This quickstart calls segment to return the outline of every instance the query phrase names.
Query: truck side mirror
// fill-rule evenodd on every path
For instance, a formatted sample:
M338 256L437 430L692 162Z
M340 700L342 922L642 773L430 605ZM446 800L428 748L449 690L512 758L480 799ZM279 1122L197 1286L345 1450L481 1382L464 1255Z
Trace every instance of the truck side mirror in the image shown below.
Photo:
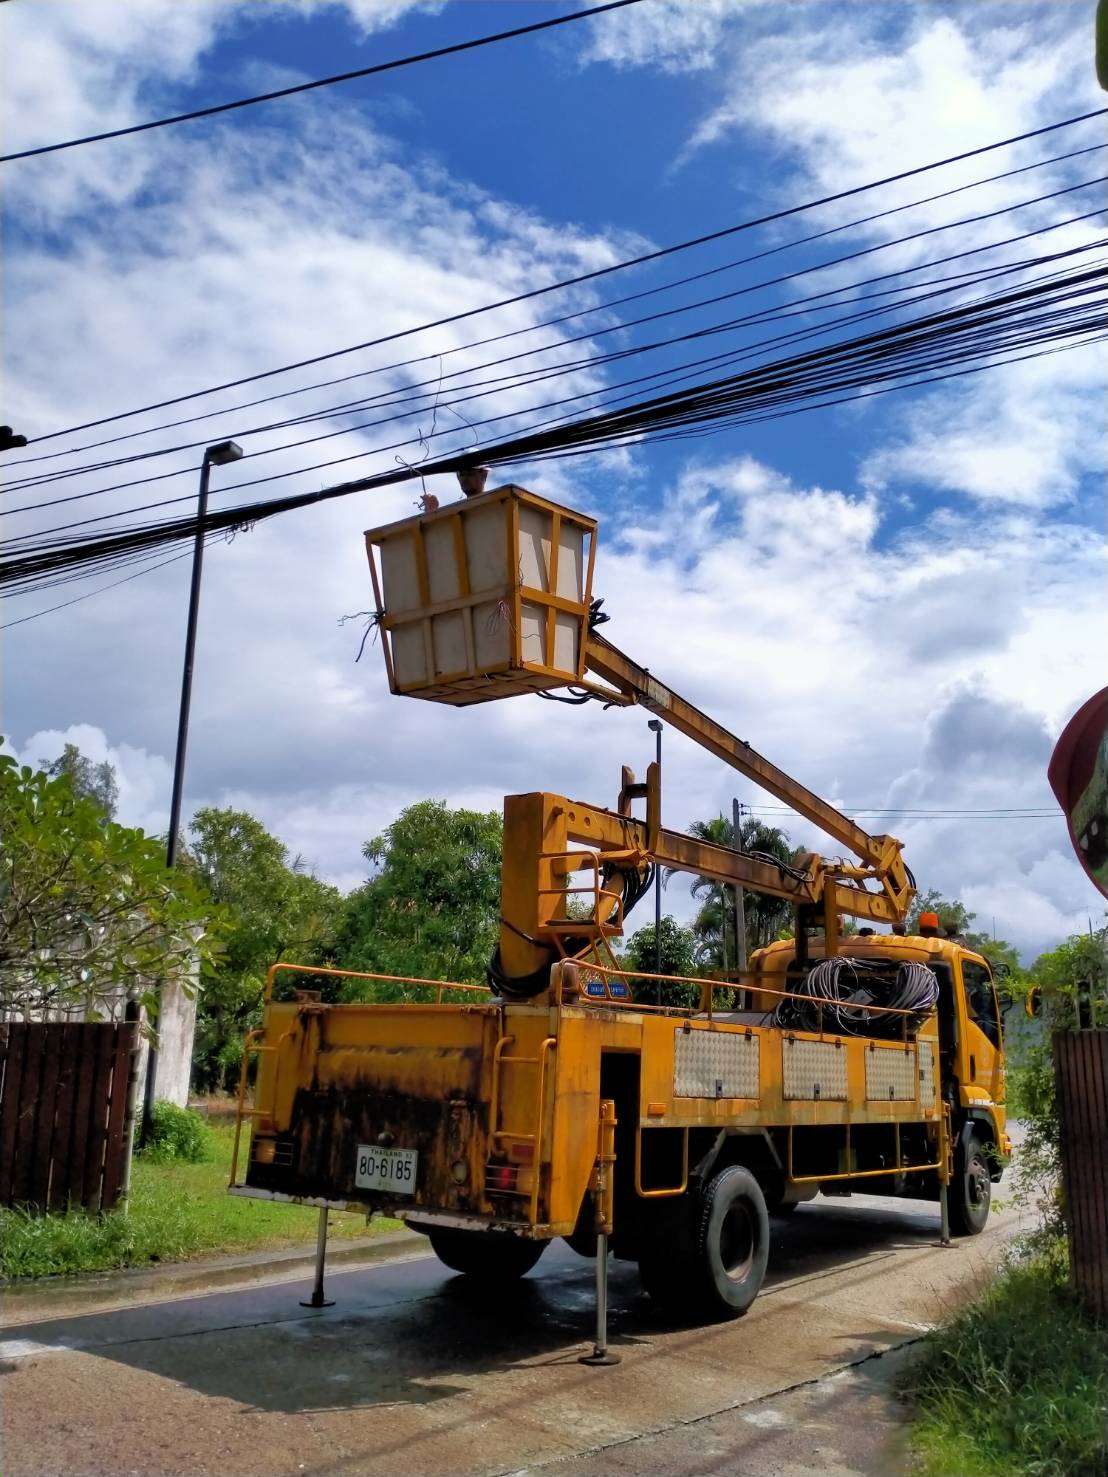
M1043 1002L1041 988L1033 985L1025 998L1024 1005L1025 1012L1029 1018L1037 1018L1041 1015Z

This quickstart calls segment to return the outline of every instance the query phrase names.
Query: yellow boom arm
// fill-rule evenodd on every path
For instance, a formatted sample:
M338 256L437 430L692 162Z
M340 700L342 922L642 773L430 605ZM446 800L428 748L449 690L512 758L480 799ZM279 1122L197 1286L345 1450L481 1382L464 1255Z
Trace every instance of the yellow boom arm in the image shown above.
M594 946L605 934L621 931L624 908L624 877L652 862L787 900L822 924L828 951L834 950L841 913L874 922L900 922L915 893L896 837L873 836L786 774L594 632L588 635L585 668L610 686L591 689L610 702L644 707L771 793L853 851L860 865L807 854L788 867L660 827L660 776L652 763L643 786L626 769L617 812L544 793L506 798L502 896L501 968L511 978L535 975L556 955L578 951L583 940ZM645 822L631 816L631 800L642 795L646 800ZM587 898L588 909L567 906L573 896ZM590 921L571 916L588 911Z

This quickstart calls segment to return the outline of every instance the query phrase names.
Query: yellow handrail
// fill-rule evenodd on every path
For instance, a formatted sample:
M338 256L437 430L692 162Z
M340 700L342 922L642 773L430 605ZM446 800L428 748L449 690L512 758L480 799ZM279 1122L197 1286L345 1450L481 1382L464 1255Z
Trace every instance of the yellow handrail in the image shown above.
M841 1173L797 1176L793 1171L793 1126L788 1127L786 1173L788 1182L800 1184L847 1180L941 1169L942 1159L933 1163L905 1164L901 1160L899 1124L898 1122L896 1137L897 1164L892 1168ZM851 1125L847 1124L847 1153L850 1153L849 1130Z
M242 1124L244 1118L264 1117L273 1113L276 1102L277 1087L276 1076L274 1078L271 1103L264 1109L256 1105L249 1109L245 1107L245 1094L247 1082L249 1054L276 1053L284 1042L294 1033L288 1029L271 1045L255 1045L257 1038L264 1036L264 1028L257 1028L248 1032L244 1038L242 1063L236 1109L236 1128L233 1149L230 1184L235 1185Z
M532 1223L537 1221L538 1205L542 1160L542 1140L545 1112L545 1091L548 1055L557 1044L556 1037L547 1037L540 1044L537 1057L513 1057L504 1055L504 1049L516 1039L511 1036L503 1036L497 1041L493 1055L493 1077L489 1114L490 1132L489 1136L490 1152L497 1152L498 1140L533 1144L532 1168L533 1178L529 1194L530 1218ZM523 1133L500 1129L497 1125L500 1097L500 1074L503 1064L534 1065L539 1068L536 1095L535 1132Z
M512 1036L505 1035L499 1038L494 1048L492 1063L492 1076L490 1110L489 1114L490 1142L494 1147L498 1131L497 1126L499 1111L501 1062L505 1048L516 1039Z
M278 962L270 966L267 972L264 999L266 1005L270 1002L274 980L278 971L335 977L365 979L377 982L407 984L437 989L440 1004L443 990L458 990L491 995L488 986L465 983L337 969L328 967L300 965ZM417 1002L402 1002L412 1004Z
M640 1125L636 1130L634 1160L634 1186L636 1195L642 1198L656 1198L675 1197L685 1193L688 1185L689 1139L689 1128L683 1129L682 1146L682 1174L681 1183L675 1188L666 1187L646 1190L641 1185L641 1147L643 1130Z

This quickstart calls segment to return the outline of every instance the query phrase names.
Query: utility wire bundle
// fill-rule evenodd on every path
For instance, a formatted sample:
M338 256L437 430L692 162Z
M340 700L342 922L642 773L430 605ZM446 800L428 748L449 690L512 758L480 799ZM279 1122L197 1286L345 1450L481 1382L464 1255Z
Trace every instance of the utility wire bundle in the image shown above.
M899 1038L905 1034L914 1035L933 1011L938 1001L938 979L928 966L914 962L901 963L890 981L888 963L840 956L818 961L801 981L790 985L791 994L804 999L787 998L780 1001L773 1014L772 1024L783 1029L836 1034Z
M1108 333L1108 236L1092 237L1092 221L1103 217L1103 174L1054 176L1025 198L916 230L628 319L615 310L974 189L1099 153L1101 141L945 189L603 302L577 303L545 320L404 359L137 429L116 429L116 423L292 371L583 284L965 159L1088 121L1089 114L716 232L379 339L32 438L30 455L7 463L0 510L21 519L0 557L0 590L11 595L59 587L104 571L129 571L104 589L183 557L197 532L213 541L285 511L483 464L542 462L655 441L674 441L945 380L1097 341ZM217 489L219 497L376 456L388 464L366 477L212 509L202 522L165 511L194 501L192 492L133 503L128 491L196 473L193 463L154 471L159 459L179 458L223 438L247 442L245 462L282 455L287 467ZM262 424L230 423L198 440L157 445L171 429L365 379L371 382L355 399L292 409ZM860 279L848 276L850 264L894 248L906 253L889 270ZM338 438L343 455L288 467L291 452ZM981 224L1000 216L1013 223L1024 210L1027 228L986 239ZM500 356L447 371L445 360L494 344ZM799 296L791 285L810 274L831 271L833 286ZM114 433L57 450L42 444L112 425ZM601 381L596 371L639 359L642 371L617 381ZM124 468L144 474L89 488L77 479ZM67 522L35 524L34 515L83 504ZM568 379L567 394L528 398L527 390ZM75 464L74 457L118 445L121 451ZM293 440L272 440L284 427L312 431ZM713 351L681 357L683 346L696 344ZM748 300L767 291L776 301Z
M200 524L194 516L158 520L99 535L27 540L0 558L0 585L10 590L33 590L76 568L112 567L121 559L193 539L199 527L206 534L224 532L295 509L436 474L456 472L472 465L566 458L644 440L673 440L723 426L768 419L878 394L906 384L926 384L1101 338L1108 332L1108 265L1078 268L966 304L618 408L560 421L499 441L483 443L415 466L407 465L329 488L247 503L209 512Z

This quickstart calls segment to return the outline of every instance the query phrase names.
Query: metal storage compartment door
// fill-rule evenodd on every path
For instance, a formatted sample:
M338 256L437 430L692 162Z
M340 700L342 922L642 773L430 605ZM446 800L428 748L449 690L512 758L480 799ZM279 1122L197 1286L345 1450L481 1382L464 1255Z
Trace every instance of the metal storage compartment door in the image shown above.
M595 521L510 485L427 514L367 532L366 538L385 661L392 691L459 705L527 691L546 690L582 680L595 541ZM374 551L380 555L380 578Z
M871 1041L865 1049L865 1088L867 1101L915 1101L919 1094L919 1072L915 1045L902 1046L882 1045Z
M756 1099L760 1093L760 1038L751 1034L698 1029L687 1032L679 1027L675 1032L673 1094L675 1098Z
M782 1042L783 1068L783 1095L786 1100L843 1101L847 1100L847 1052L841 1043L798 1040L786 1037Z

